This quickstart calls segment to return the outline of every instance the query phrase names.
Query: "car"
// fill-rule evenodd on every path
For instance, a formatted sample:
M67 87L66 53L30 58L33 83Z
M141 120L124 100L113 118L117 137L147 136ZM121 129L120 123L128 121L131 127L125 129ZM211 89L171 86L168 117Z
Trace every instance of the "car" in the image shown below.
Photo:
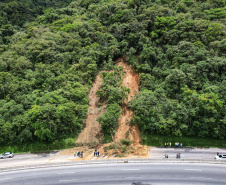
M0 156L1 159L6 158L13 158L14 156L15 155L11 152L6 152L1 155Z
M226 154L220 154L215 156L215 160L226 160Z

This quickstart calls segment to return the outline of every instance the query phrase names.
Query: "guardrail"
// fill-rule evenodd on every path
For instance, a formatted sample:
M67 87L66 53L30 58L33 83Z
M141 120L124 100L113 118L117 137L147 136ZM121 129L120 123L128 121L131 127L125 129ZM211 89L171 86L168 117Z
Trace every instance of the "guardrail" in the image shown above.
M225 161L217 160L209 160L205 159L201 160L193 159L182 159L184 158L178 159L128 159L124 158L126 159L111 159L93 160L89 160L75 161L67 162L47 163L30 165L19 166L9 167L0 168L0 173L2 172L11 171L22 170L26 169L43 168L51 167L64 166L80 165L89 164L102 164L121 163L199 163L226 164L226 159Z

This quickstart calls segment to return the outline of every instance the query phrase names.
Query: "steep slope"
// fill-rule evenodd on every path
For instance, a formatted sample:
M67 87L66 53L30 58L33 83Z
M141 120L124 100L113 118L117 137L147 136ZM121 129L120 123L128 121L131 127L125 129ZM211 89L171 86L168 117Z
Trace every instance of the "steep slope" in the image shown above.
M101 126L98 122L97 120L98 116L102 115L104 112L105 103L104 102L100 108L98 108L98 103L99 99L96 95L96 93L101 86L102 79L101 78L99 73L90 91L89 96L89 105L87 117L85 125L85 127L81 133L76 141L77 144L83 144L81 145L88 144L95 144L99 143L101 139L101 135L100 130L101 132Z
M132 111L128 109L126 105L137 92L138 94L139 88L139 74L134 72L134 71L131 66L132 65L128 65L121 59L119 59L117 65L122 66L124 71L124 76L122 81L122 85L125 86L130 89L130 92L128 96L128 100L124 102L125 104L123 104L122 108L122 112L119 119L118 120L119 125L118 126L114 139L117 143L119 141L122 139L127 139L131 140L134 144L137 144L141 142L140 133L138 128L137 125L130 125L129 123L132 117L133 117L133 113Z
M124 103L122 107L122 112L118 120L119 124L113 140L118 143L121 139L127 139L131 140L135 144L141 143L140 133L137 125L130 125L129 122L133 116L133 112L127 108L126 104L130 101L133 96L139 91L139 74L134 72L130 65L127 65L122 59L118 59L116 62L118 66L123 66L124 75L122 81L122 85L130 89L130 93L129 93L128 98ZM96 93L101 86L102 80L99 73L90 91L89 98L89 106L88 113L85 125L85 127L81 133L76 141L77 144L96 144L100 143L102 139L101 134L101 125L97 122L98 116L103 114L105 109L106 103L103 103L99 109L98 104L99 99L96 94Z

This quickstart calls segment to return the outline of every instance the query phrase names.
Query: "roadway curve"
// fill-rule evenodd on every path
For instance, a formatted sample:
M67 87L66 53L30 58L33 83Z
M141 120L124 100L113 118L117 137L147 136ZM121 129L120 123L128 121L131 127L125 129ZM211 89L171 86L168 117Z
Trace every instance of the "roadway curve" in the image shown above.
M142 184L171 184L175 185L188 184L196 185L205 184L224 185L226 184L225 171L226 167L225 164L207 164L175 163L143 163L145 164L137 163L132 164L130 163L124 163L120 164L114 164L82 165L45 168L33 169L0 173L0 184L15 185L15 184L30 185L69 185L67 184L76 185L74 184L83 185L126 185L139 184L138 181Z

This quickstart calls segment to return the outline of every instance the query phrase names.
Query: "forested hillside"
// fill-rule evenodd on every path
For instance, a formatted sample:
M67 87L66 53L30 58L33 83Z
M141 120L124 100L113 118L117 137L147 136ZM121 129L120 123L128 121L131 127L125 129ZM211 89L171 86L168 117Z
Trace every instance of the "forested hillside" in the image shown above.
M107 100L106 114L101 115L100 121L104 128L103 132L109 133L107 127L116 130L117 126L117 120L120 114L120 107L129 90L119 84L123 70L115 66L115 61L122 56L126 62L131 65L140 76L139 93L126 105L135 112L132 123L137 123L142 134L153 134L181 136L195 136L222 139L226 139L226 108L225 104L226 94L226 0L99 0L2 0L0 4L0 145L39 141L50 142L78 134L81 130L85 121L89 104L88 94L98 72L104 70L103 77L104 84L98 92L101 101ZM108 71L114 69L116 73L108 73Z

